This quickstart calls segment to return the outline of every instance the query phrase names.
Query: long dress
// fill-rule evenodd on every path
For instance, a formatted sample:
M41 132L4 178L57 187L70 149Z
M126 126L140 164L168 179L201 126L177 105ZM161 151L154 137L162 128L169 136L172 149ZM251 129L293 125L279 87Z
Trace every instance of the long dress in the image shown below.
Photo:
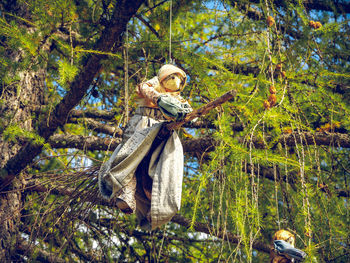
M136 201L136 212L140 225L146 229L154 229L168 222L176 213L180 209L181 201L184 159L182 145L180 139L175 131L165 138L160 138L159 133L166 119L162 114L159 109L141 105L136 111L135 115L131 118L124 132L123 141L114 151L109 160L102 165L99 174L99 187L101 195L106 199L110 199L123 195L123 191L130 191L130 185L136 184L136 191L133 193ZM156 141L158 142L156 146L152 143ZM148 89L153 94L153 90ZM152 184L148 188L147 184Z

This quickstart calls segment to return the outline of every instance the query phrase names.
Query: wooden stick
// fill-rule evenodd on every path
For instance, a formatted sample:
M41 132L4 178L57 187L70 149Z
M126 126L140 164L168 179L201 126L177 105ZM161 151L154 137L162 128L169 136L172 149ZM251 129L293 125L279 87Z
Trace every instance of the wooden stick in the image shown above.
M235 90L231 90L218 98L199 108L188 114L185 118L185 119L179 122L172 122L166 125L167 130L174 130L179 128L184 124L191 121L196 118L204 115L214 108L226 102L231 99L232 99L236 96L236 92Z

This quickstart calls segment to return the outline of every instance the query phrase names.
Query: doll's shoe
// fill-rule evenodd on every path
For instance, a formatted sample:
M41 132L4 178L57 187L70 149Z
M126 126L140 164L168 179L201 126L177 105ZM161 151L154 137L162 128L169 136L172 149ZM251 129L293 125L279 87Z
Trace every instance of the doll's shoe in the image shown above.
M134 175L133 177L127 185L122 189L120 194L118 198L116 198L116 204L121 211L126 214L132 214L136 209L136 201L135 197L136 185L136 178Z
M142 218L139 224L141 228L147 231L151 231L152 229L151 219L151 215L150 210L146 215L146 217Z
M145 194L145 195L150 202L152 195L152 187L153 181L151 177L147 174L143 174L142 177L142 184L143 190Z
M119 198L116 199L116 204L117 206L123 213L128 214L132 214L134 210L134 209L131 208L128 204L128 203L123 200Z

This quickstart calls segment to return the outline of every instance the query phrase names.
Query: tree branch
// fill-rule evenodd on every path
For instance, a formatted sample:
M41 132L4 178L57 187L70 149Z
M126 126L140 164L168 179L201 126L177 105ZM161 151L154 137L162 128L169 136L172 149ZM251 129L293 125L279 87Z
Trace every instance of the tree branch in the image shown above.
M79 118L94 118L107 120L111 120L115 117L116 113L114 111L100 110L92 109L88 109L90 110L73 110L70 112L70 116L72 117Z
M50 137L49 142L52 147L57 148L73 148L83 150L108 150L113 151L121 142L121 138L101 138L93 136L65 135L60 134ZM204 154L215 150L216 141L211 137L205 137L196 139L182 140L184 152L199 158ZM272 181L275 181L274 171L273 167L259 166L254 166L253 174L258 174L263 177ZM295 191L297 190L295 184L296 180L295 175L291 174L287 180L287 176L282 176L277 166L276 173L276 179L288 182ZM349 191L342 189L335 189L334 192L338 197L349 197L350 195ZM246 163L244 172L248 173L248 174L252 172L252 168L250 164ZM36 191L40 191L39 186L35 186ZM293 140L290 146L294 146L295 142ZM325 192L323 188L320 189ZM51 191L58 191L54 189Z
M302 3L306 9L311 9L321 11L336 12L340 14L346 13L350 13L350 3L345 1L330 1L310 0L303 0ZM273 0L274 4L278 7L285 7L285 5L284 1L277 0ZM254 3L258 4L261 2L258 0L249 0L250 3ZM298 3L298 1L297 1L293 1L291 2Z
M95 136L68 135L61 134L57 134L49 137L48 143L54 148L74 148L82 150L87 150L91 151L96 150L113 150L120 144L122 140L120 137L116 138L102 138Z
M119 136L115 138L102 138L95 136L88 136L60 134L56 134L49 138L48 143L54 148L74 148L82 150L114 150L121 142L121 135L117 134ZM322 146L320 145L339 147L350 148L350 135L340 133L318 132L314 133L306 132L299 134L300 133L284 134L279 138L278 142L284 145L291 147L295 146L295 143L302 143L305 145L313 145ZM200 138L182 140L184 152L202 154L206 152L214 151L217 143L212 137L204 137ZM256 149L264 149L268 146L264 142L257 138L253 138L253 144ZM270 137L266 137L266 142L268 142L274 139ZM244 138L239 138L238 141L243 142Z
M54 148L73 148L83 150L87 150L91 151L98 150L109 150L113 151L122 141L121 137L113 138L102 138L95 136L85 136L68 134L57 134L49 137L48 143ZM216 141L210 137L203 138L186 140L182 140L184 152L193 153L203 153L212 151L215 149Z
M160 36L157 31L153 28L151 24L147 21L140 15L136 15L137 18L147 27L148 27L151 32L159 39L161 39Z
M123 132L122 129L119 128L111 125L102 123L91 118L84 118L80 120L76 118L69 118L68 121L70 123L86 125L86 127L92 130L97 132L106 134L114 136L122 136Z
M350 135L341 133L333 132L317 132L313 133L309 132L301 132L303 133L293 132L295 133L285 134L281 135L279 139L278 138L278 143L288 146L293 147L297 144L322 146L320 145L329 146L339 147L346 148L350 148ZM275 139L268 135L265 139L266 143L260 139L254 137L252 140L254 147L258 149L264 149L268 146L266 144ZM244 138L237 138L240 143L247 140Z
M301 144L301 142L305 145L318 145L332 146L337 147L350 148L350 135L346 134L339 133L333 132L317 132L313 133L309 132L302 133L294 133L282 135L279 140L280 143L284 145L284 141L288 146L295 146L296 142Z
M336 12L340 14L345 13L350 13L350 4L349 2L341 1L330 1L308 0L304 0L303 3L306 9L310 9L322 11ZM281 6L281 2L279 1L275 1L276 6Z
M253 172L256 175L259 175L263 177L272 181L275 181L275 172L276 174L276 180L279 181L281 180L285 182L288 182L295 192L297 190L295 183L296 181L295 175L292 174L288 177L284 175L284 176L281 175L279 167L276 167L276 173L273 167L267 167L260 165L255 165L252 167L251 163L247 163L244 167L245 172L249 174ZM253 171L252 170L253 167Z

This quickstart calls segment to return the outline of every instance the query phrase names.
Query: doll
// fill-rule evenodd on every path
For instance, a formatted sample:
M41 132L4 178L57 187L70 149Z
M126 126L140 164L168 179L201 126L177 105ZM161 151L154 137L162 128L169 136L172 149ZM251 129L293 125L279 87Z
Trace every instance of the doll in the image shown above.
M183 172L183 151L181 142L176 132L172 132L165 138L160 138L159 133L163 124L170 120L182 120L192 109L188 102L179 95L186 83L186 73L181 69L168 63L160 68L158 75L136 87L138 107L125 128L123 135L123 142L117 147L108 161L102 165L99 174L99 186L102 196L109 200L116 196L116 204L121 211L127 214L136 212L140 225L147 229L153 229L169 221L180 208Z
M295 245L295 238L293 234L286 230L283 230L283 229L276 232L273 237L274 249L271 251L270 256L270 262L273 263L290 263L295 261L296 260L301 261L305 259L306 255L306 253L294 247Z

